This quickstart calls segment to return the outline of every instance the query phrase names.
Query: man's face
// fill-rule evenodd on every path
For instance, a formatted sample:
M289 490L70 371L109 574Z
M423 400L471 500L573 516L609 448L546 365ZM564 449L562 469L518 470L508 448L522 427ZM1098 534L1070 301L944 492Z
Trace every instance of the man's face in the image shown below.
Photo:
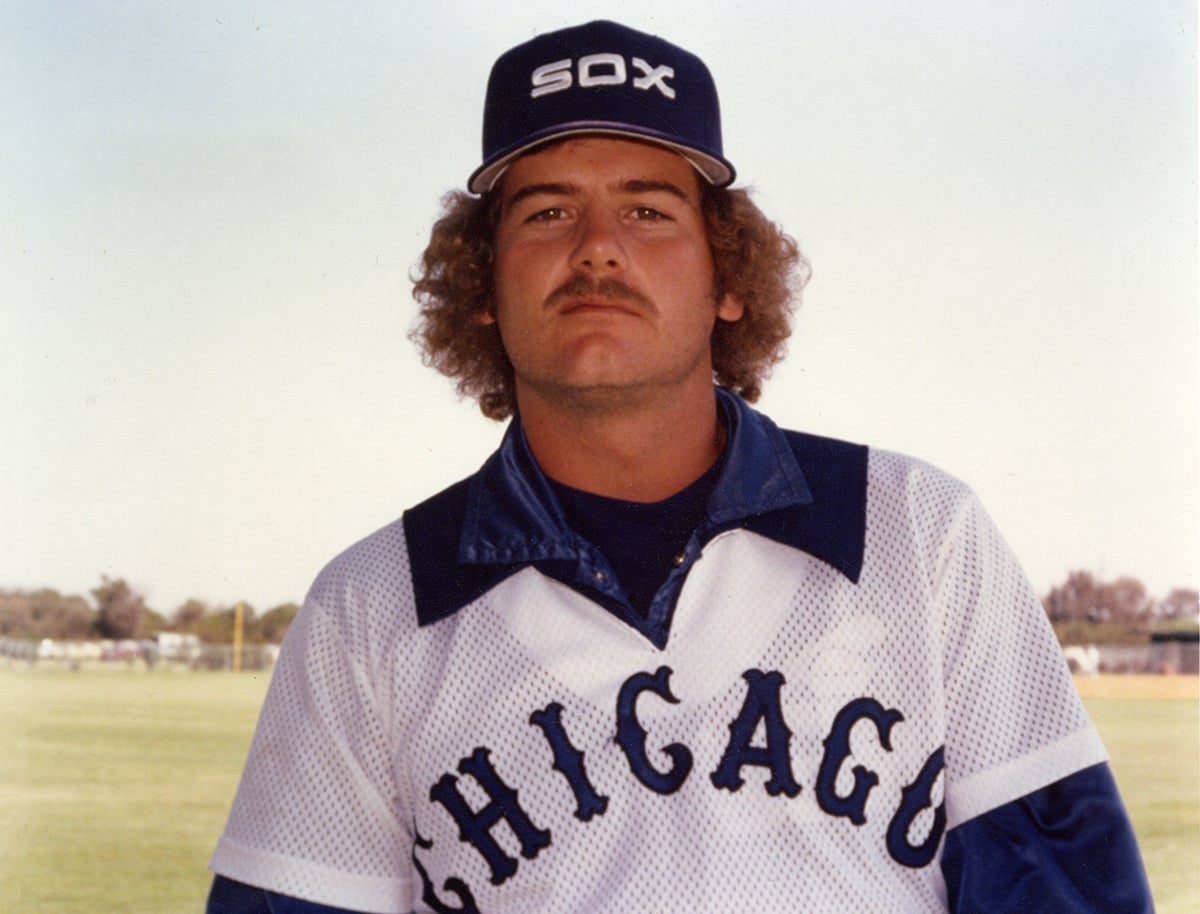
M515 370L518 397L572 398L573 402L599 407L635 406L643 396L712 387L711 334L716 319L735 320L741 316L741 304L729 296L717 301L713 289L713 269L700 202L700 178L683 157L663 147L615 138L591 137L567 140L518 159L509 167L500 187L500 216L495 238L495 315L503 342Z

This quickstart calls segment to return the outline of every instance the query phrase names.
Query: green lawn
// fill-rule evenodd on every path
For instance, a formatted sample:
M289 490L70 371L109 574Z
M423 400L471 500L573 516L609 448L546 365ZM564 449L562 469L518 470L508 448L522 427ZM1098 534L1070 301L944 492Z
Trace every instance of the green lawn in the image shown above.
M204 867L224 821L266 685L266 674L22 670L0 664L0 904L20 914L200 914L210 879ZM1113 756L1114 769L1138 831L1160 914L1200 912L1200 700L1097 697L1086 702Z
M204 867L221 830L265 690L267 674L88 672L21 671L0 666L0 907L21 914L81 914L100 910L112 914L197 914L202 911L210 878Z
M1150 878L1158 914L1194 914L1200 910L1200 701L1099 698L1085 701L1112 757L1112 766L1137 834Z

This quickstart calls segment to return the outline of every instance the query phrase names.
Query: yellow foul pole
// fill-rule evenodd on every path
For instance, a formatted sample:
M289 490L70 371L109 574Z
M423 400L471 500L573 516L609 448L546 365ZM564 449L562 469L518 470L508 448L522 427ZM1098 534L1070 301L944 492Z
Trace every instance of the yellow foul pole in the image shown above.
M244 603L239 601L235 608L232 654L232 668L234 672L240 671L242 664L242 653L244 618Z

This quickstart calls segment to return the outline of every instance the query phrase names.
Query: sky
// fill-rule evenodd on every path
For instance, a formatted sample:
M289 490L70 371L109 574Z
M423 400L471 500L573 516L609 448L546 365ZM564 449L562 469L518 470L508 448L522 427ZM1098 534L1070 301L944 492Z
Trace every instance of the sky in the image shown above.
M1141 579L1153 595L1199 584L1200 544L1197 261L1197 10L1182 0L769 2L439 3L130 2L101 4L0 0L0 585L86 594L106 576L125 579L167 616L188 598L265 608L302 598L313 577L333 555L481 464L503 432L421 362L407 336L415 315L410 279L445 191L462 186L478 162L484 81L496 55L538 33L603 17L659 34L705 58L721 90L726 154L763 209L798 241L814 267L788 353L758 405L781 425L913 454L967 481L979 494L1042 594L1074 569Z

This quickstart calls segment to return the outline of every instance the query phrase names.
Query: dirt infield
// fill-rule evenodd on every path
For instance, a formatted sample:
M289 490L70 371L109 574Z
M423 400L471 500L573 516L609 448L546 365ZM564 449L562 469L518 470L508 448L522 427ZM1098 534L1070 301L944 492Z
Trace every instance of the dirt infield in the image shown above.
M1153 675L1115 674L1095 676L1075 676L1074 681L1080 694L1084 699L1103 698L1132 699L1200 700L1200 677L1193 675Z

